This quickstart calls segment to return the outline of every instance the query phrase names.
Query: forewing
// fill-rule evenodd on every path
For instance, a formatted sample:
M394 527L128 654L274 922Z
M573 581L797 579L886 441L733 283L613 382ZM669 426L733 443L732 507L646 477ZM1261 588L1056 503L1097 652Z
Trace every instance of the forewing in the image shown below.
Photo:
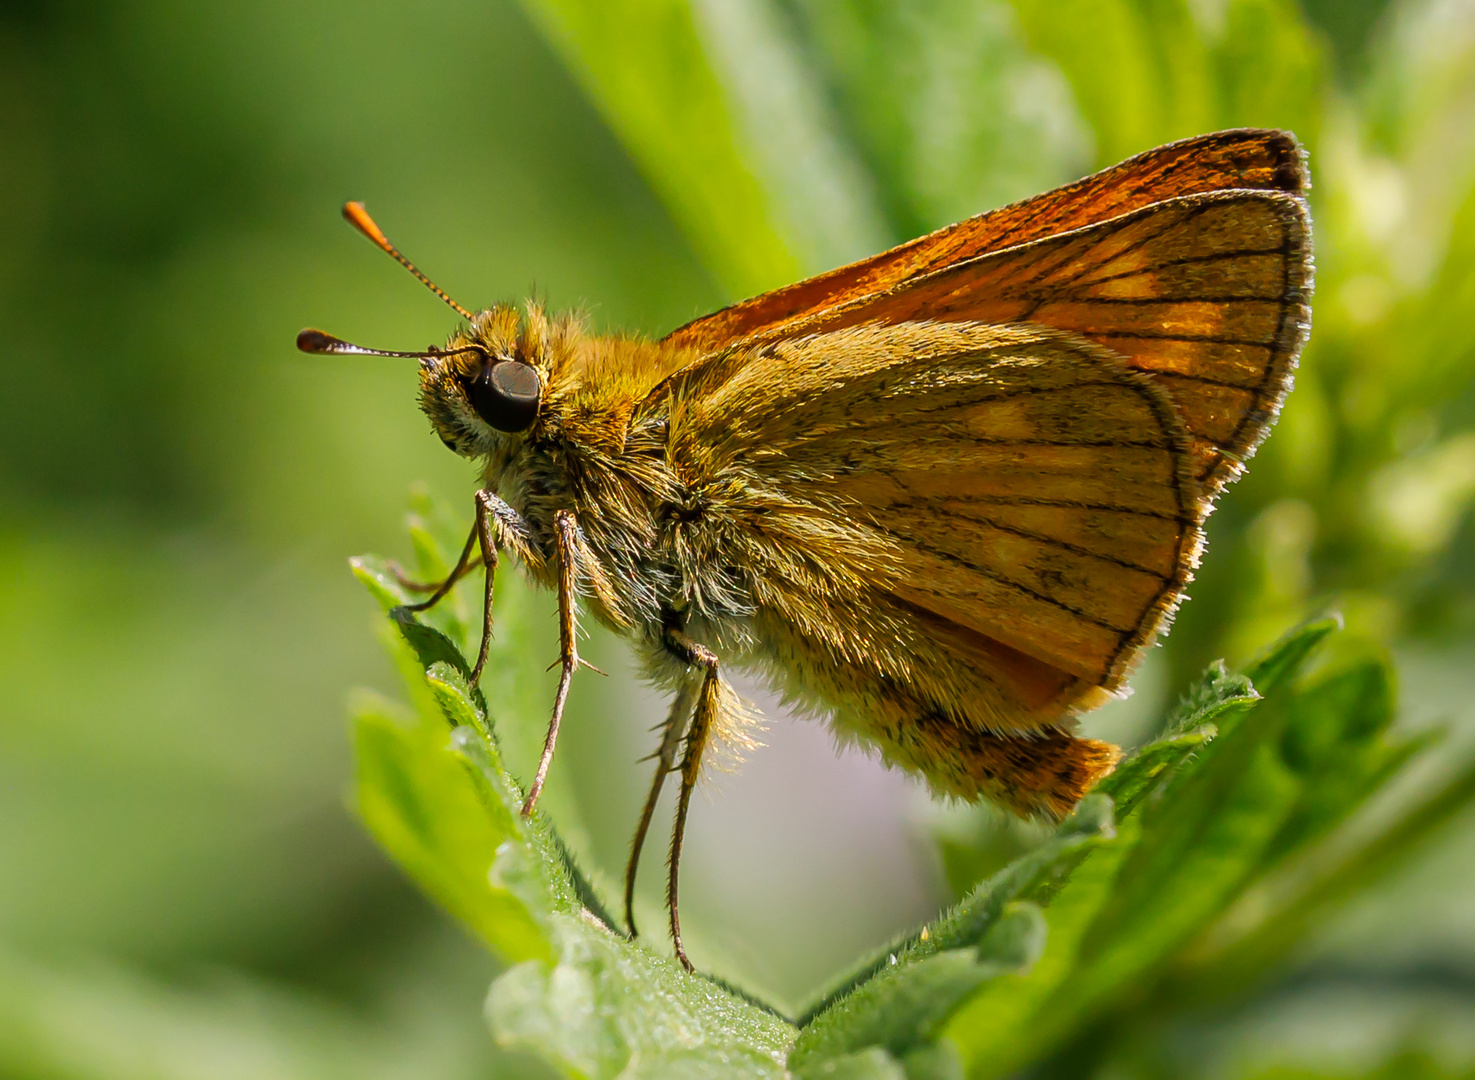
M1228 189L1250 189L1303 194L1309 185L1301 151L1293 135L1282 131L1245 129L1224 131L1187 139L1151 150L1072 184L944 228L867 259L745 301L689 323L668 335L667 343L712 351L749 336L783 337L783 327L829 308L892 289L905 281L981 255L1080 228L1131 212L1169 198Z

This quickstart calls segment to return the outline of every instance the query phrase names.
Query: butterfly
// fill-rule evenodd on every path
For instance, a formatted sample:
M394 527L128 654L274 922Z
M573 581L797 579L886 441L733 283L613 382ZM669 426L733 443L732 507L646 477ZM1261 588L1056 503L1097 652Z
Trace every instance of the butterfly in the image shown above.
M444 444L480 466L474 525L453 571L440 583L406 583L428 595L409 610L427 610L478 564L486 569L479 679L493 628L493 573L505 553L559 599L560 676L543 753L522 808L531 814L548 772L578 657L579 608L632 640L649 678L673 696L626 871L625 908L632 935L635 873L663 784L675 775L678 787L666 900L675 955L690 969L679 922L679 865L692 792L715 744L748 742L751 716L724 676L732 668L757 670L793 701L947 796L989 800L1022 816L1060 820L1120 758L1116 746L1074 735L1076 717L1121 691L1134 664L1169 623L1200 556L1205 517L1275 422L1309 329L1312 265L1305 154L1289 132L1234 129L1165 145L1086 178L695 320L659 340L589 334L576 316L551 316L536 304L471 311L458 305L399 253L356 202L344 214L465 319L443 347L415 353L365 349L312 329L298 335L304 352L406 356L420 361L420 404Z

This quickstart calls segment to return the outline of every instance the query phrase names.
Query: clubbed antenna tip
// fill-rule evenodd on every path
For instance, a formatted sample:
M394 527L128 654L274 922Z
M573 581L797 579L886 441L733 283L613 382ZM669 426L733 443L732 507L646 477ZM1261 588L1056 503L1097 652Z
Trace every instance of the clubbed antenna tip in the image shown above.
M448 305L469 322L473 319L472 313L456 302L398 251L368 214L362 202L350 201L343 206L342 213L345 219L377 246L391 256Z

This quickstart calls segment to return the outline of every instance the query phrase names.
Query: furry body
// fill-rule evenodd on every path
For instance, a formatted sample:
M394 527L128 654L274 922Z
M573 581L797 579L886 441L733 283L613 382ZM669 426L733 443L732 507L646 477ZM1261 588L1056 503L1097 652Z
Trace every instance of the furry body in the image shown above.
M588 337L572 319L553 321L531 306L524 319L507 307L484 312L450 350L477 340L489 353L533 364L546 386L543 410L535 427L520 436L491 432L457 396L455 372L426 372L424 403L443 438L486 461L482 480L527 523L531 548L523 560L532 577L553 588L553 522L559 510L573 511L582 537L578 574L591 609L604 623L634 637L656 682L675 689L686 677L687 663L667 649L663 633L673 620L726 663L762 670L797 703L832 717L839 732L879 748L886 761L923 774L938 792L970 799L986 796L1024 815L1062 816L1115 760L1115 748L1067 735L1073 712L1119 682L1120 670L1064 671L917 601L919 511L889 510L866 497L893 485L908 453L937 476L960 474L953 446L1019 436L1018 408L999 418L1015 430L949 431L969 409L1083 383L1095 396L1116 391L1131 420L1149 424L1155 447L1135 448L1146 482L1192 485L1173 470L1183 435L1158 391L1091 344L1054 330L959 323L856 328L761 348L736 348L711 356L635 340ZM1157 576L1142 573L1136 606L1160 616L1177 561L1175 550ZM715 724L714 736L741 739L742 711L728 706ZM1005 461L995 469L1002 479L1022 466Z

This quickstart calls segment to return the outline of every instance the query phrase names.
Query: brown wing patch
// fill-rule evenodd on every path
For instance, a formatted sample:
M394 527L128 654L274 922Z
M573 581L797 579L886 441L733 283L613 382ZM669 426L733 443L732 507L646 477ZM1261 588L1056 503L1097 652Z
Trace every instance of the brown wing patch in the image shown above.
M1048 677L1020 668L1013 689L1021 706L1072 681L1113 690L1179 599L1197 552L1203 511L1181 426L1164 392L1082 337L1041 328L905 322L896 326L864 326L763 346L720 387L709 388L700 405L726 443L753 447L751 468L777 490L833 510L832 519L857 522L883 537L890 561L865 570L880 591L912 612L928 612L926 632L959 657L975 657L997 669L1000 646L1054 670Z
M934 636L949 651L985 677L1000 684L1011 699L1018 702L1029 715L1058 716L1064 706L1079 697L1082 687L1081 678L943 615L924 605L912 605L898 598L897 608Z
M1307 212L1299 197L1270 192L1230 191L1169 200L1087 228L997 252L910 279L890 291L860 298L783 327L785 335L819 332L871 322L895 324L927 320L1036 323L1078 333L1117 352L1131 368L1155 379L1168 393L1190 437L1196 481L1212 493L1232 478L1266 433L1290 387L1295 362L1309 326L1310 257Z
M1167 439L1155 446L968 444L960 435L957 455L942 456L927 470L893 470L883 476L861 474L835 478L830 489L861 504L876 523L903 543L905 575L891 590L899 598L1036 657L1097 685L1115 685L1120 655L1165 595L1181 587L1187 537L1196 527L1179 471L1184 452ZM1003 502L1017 492L1057 503L1031 509L1050 512L1054 519L1036 526ZM1085 510L1080 503L1108 499L1113 510ZM1107 529L1094 528L1105 518L1119 521Z
M875 256L727 308L684 325L665 339L668 343L712 351L749 336L780 337L784 325L829 308L894 288L908 279L1011 246L1020 245L1117 217L1168 198L1229 189L1251 189L1302 194L1310 187L1300 147L1290 133L1266 130L1229 130L1188 139L1151 150L1074 183L942 229Z

